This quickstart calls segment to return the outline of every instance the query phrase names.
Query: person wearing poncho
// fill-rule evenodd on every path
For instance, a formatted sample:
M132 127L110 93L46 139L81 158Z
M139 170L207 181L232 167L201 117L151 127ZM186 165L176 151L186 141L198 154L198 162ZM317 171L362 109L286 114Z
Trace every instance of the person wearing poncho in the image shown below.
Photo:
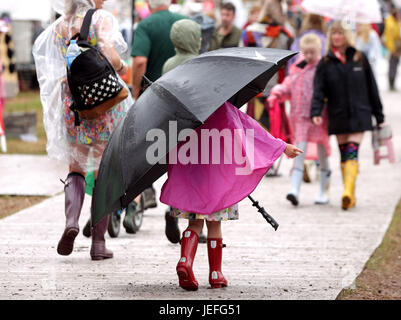
M84 16L91 9L98 9L93 15L89 29L88 42L97 47L107 58L115 70L121 75L129 71L121 57L128 54L128 47L119 31L118 22L110 12L102 9L104 0L52 0L53 9L63 15L38 36L34 44L33 51L43 108L43 115L47 139L47 152L49 157L66 163L69 167L69 173L65 181L65 204L66 226L57 247L57 252L61 255L69 255L73 250L74 241L79 231L79 226L78 222L84 199L86 186L85 177L87 172L94 171L96 176L104 150L113 131L123 118L133 102L131 96L115 106L104 114L92 120L83 120L79 126L74 125L74 113L70 110L73 100L67 81L66 54L70 39L80 31ZM91 259L98 260L112 257L113 253L106 249L104 235L108 225L108 215L93 228L92 233ZM88 164L90 157L92 165L88 168Z

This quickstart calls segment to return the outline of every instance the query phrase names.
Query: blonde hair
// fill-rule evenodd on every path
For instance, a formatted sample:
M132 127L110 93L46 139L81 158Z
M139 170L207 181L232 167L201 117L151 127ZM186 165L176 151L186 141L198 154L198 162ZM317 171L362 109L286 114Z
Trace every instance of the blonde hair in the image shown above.
M303 36L302 36L300 40L300 48L302 51L306 49L307 48L313 47L317 51L320 53L322 45L320 38L317 35L313 34L307 34Z
M256 13L256 12L260 12L261 11L261 7L257 5L253 5L255 6L252 6L249 12L250 15Z
M327 36L327 41L326 54L331 49L332 45L332 41L331 39L334 32L339 31L343 33L344 33L345 38L346 46L354 46L354 41L351 29L347 26L346 26L345 22L341 21L336 21L334 22L333 22L328 31Z
M371 33L372 28L370 24L359 24L359 28L357 28L357 35L362 39L364 43L368 43L369 41L370 35L370 31Z

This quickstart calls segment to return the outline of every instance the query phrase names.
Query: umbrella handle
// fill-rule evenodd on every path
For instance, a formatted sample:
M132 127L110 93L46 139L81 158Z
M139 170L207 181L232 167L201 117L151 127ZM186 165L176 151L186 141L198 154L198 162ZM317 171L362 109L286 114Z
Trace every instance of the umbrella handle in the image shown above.
M266 220L274 229L276 232L279 225L275 220L275 219L268 214L263 207L260 207L259 202L254 200L251 196L248 196L252 203L252 206L255 206L262 215Z
M141 86L141 88L139 94L138 98L148 87L150 87L151 86L153 82L148 79L144 74L142 77Z
M146 88L147 88L151 85L152 85L153 82L150 80L144 75L142 77L142 81L144 90L146 90Z

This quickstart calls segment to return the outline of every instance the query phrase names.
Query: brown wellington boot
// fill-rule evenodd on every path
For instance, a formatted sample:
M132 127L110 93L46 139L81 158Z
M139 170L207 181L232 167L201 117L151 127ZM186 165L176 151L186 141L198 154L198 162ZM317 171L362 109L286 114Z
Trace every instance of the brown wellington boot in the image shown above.
M64 190L65 192L65 204L66 226L62 236L58 244L57 249L58 254L63 255L69 255L73 250L74 241L79 232L79 227L78 222L84 200L86 185L85 179L82 175L78 173L73 172L68 174L65 184Z

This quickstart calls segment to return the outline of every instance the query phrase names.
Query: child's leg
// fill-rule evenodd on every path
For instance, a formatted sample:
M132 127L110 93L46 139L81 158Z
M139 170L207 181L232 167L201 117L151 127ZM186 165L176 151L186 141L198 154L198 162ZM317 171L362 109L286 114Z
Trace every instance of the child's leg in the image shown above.
M219 221L207 221L208 235L207 245L208 247L209 269L209 282L212 288L218 288L225 287L228 285L227 281L222 273L222 253L223 245L222 241L221 222Z
M220 221L206 221L206 223L208 231L207 237L210 238L222 238L221 223Z
M295 158L294 162L294 166L293 170L291 174L291 190L289 194L287 195L287 199L295 206L299 205L298 204L298 199L301 183L303 178L304 166L305 156L306 154L307 142L299 142L296 146L305 152L301 154Z
M319 144L318 145L318 155L320 166L320 172L321 170L320 179L320 191L318 196L315 201L316 204L325 204L329 202L328 198L325 194L329 184L331 172L329 169L329 164L325 149L323 145Z
M189 220L189 224L188 225L187 230L189 229L195 232L199 236L203 228L204 223L204 219L197 219L195 220Z

